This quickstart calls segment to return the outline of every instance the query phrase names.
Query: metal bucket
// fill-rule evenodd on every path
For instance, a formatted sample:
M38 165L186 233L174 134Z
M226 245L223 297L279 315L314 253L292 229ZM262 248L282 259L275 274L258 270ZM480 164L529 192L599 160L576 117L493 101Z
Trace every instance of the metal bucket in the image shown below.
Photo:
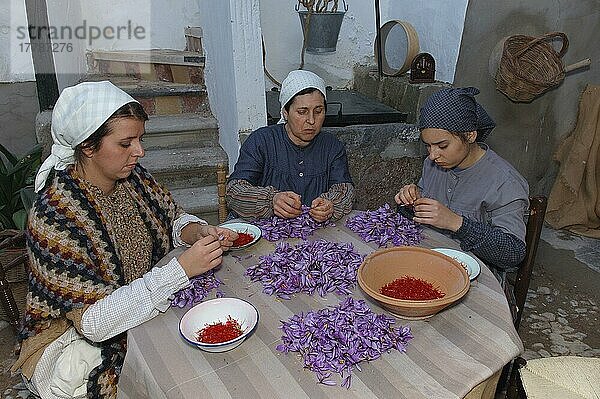
M342 22L345 12L326 12L322 13L311 13L308 28L309 31L306 40L306 52L311 53L320 53L335 52L338 38ZM308 11L298 11L302 27L303 36L307 36L305 32Z

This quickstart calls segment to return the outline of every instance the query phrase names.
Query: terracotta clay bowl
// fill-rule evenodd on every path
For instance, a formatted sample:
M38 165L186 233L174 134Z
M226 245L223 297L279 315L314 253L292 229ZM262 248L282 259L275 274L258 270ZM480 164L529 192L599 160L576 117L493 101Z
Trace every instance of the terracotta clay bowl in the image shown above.
M469 276L459 262L430 249L414 247L394 247L375 251L367 256L359 268L357 273L358 283L365 293L382 307L391 313L401 318L417 320L430 317L459 300L466 294L470 286ZM379 290L385 285L403 276L410 276L430 282L446 295L442 298L429 300L404 300L382 295Z

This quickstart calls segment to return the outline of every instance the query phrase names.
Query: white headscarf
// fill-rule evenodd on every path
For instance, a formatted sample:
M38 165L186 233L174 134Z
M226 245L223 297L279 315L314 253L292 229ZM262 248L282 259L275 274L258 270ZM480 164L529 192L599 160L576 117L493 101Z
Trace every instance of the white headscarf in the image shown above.
M35 192L40 191L44 186L51 169L62 170L74 162L74 148L89 137L116 111L125 104L137 101L128 94L108 81L88 82L65 88L62 92L55 105L52 116L51 133L53 141L51 153L41 166L36 176L35 183Z
M324 80L313 72L302 70L292 70L282 83L279 99L281 106L280 113L281 117L277 124L285 123L286 121L283 115L283 111L285 106L296 94L305 89L310 88L314 88L320 91L326 100L326 88Z

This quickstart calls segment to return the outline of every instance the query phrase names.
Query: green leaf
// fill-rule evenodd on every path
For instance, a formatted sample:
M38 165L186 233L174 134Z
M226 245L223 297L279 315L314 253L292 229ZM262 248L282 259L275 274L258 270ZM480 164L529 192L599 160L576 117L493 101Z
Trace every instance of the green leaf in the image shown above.
M33 203L35 199L35 195L34 188L31 186L27 186L29 187L25 187L20 190L20 195L21 201L25 210L30 210L33 205Z
M16 228L16 227L12 218L13 217L9 218L3 213L0 213L0 225L2 228L3 229L7 229Z
M17 164L18 160L15 155L11 153L8 149L1 144L0 145L0 153L2 153L7 159L10 165L12 165ZM2 165L5 169L5 165L3 161Z
M38 144L31 148L21 159L17 159L13 154L0 144L0 153L6 157L8 164L5 164L3 159L0 165L0 223L3 228L21 228L25 227L28 212L31 207L34 195L32 187L27 187L32 184L37 170L41 164L41 157L42 147Z
M12 215L12 219L17 229L24 230L26 226L27 220L27 213L24 209L20 209Z

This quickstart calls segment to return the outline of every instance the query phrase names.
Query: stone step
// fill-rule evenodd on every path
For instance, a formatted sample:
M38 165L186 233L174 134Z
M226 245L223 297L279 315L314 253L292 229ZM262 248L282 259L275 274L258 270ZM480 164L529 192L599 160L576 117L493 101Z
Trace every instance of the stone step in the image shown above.
M218 193L216 184L211 186L205 186L186 188L173 189L171 192L175 200L186 212L197 216L205 220L210 224L214 225L218 224Z
M170 189L174 189L205 186L206 185L216 185L217 179L216 169L218 165L222 164L227 168L228 162L227 153L219 146L206 146L202 147L192 147L157 149L149 149L139 162L150 171L156 179L160 181Z
M141 103L148 115L167 115L187 113L196 113L203 116L212 116L206 89L203 84L178 83L159 81L149 81L130 76L103 74L88 74L81 80L86 81L99 81L108 80L129 94Z
M162 115L151 115L146 123L146 132L144 136L144 146L145 150L189 147L200 146L217 146L219 142L218 124L216 119L211 116L206 117L201 115L190 113L192 114Z
M130 76L150 81L163 81L179 83L185 83L204 84L204 73L205 57L200 53L193 51L162 49L152 49L150 50L92 50L87 53L88 70L95 73L115 75Z

